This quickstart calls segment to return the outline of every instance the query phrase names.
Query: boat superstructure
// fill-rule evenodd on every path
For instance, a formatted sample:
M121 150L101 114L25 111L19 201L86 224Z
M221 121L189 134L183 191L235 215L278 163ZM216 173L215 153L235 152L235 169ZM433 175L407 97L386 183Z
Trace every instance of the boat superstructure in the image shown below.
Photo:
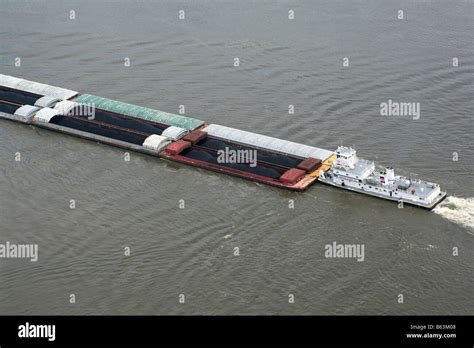
M429 209L431 209L445 197L446 193L442 192L438 184L397 175L396 176L393 167L386 167L382 170L377 170L374 162L358 158L356 150L350 147L339 146L336 152L336 157L329 171L321 173L319 179L321 182L345 189L386 199L407 203Z

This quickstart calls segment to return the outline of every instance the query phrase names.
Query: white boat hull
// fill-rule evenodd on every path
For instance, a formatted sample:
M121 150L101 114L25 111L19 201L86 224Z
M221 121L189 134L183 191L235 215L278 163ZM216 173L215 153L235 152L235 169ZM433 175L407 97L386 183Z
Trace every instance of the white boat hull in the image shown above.
M346 185L342 185L334 182L330 179L326 178L321 178L320 176L319 181L322 183L330 185L338 188L355 192L375 197L392 201L400 202L400 200L404 204L408 204L416 206L430 210L434 208L438 204L446 197L447 193L442 191L429 203L412 201L413 200L402 199L399 197L395 197L383 194L377 192L369 191Z

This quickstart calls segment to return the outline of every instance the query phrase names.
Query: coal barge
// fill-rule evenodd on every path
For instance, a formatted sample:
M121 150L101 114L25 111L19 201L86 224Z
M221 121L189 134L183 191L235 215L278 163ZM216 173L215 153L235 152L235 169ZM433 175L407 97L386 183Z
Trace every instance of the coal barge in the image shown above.
M6 119L72 135L174 161L290 190L303 191L319 179L329 184L334 183L329 179L335 177L332 167L338 156L336 152L215 124L207 124L202 120L174 114L75 91L0 74L0 118ZM231 157L222 160L222 153L244 154L242 158L250 158L249 154L255 153L254 162L238 161ZM415 204L432 209L439 202L431 202L425 205ZM347 189L349 185L338 185ZM409 199L406 203L413 204Z

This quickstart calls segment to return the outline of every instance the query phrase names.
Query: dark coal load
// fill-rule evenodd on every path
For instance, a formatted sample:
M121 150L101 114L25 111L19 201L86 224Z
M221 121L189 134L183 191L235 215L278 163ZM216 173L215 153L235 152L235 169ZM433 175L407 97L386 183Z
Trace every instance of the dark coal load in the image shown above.
M41 96L27 92L9 88L5 87L0 87L0 100L4 100L12 102L23 105L33 105Z
M202 161L209 163L217 164L224 167L238 170L274 179L279 179L281 173L274 169L262 166L251 167L249 164L233 163L219 163L216 157L209 153L203 150L197 150L193 148L183 151L182 155L186 157Z
M217 164L217 159L206 151L202 151L190 148L191 149L185 150L182 154L183 156L194 159L211 163Z
M224 166L254 174L270 178L277 180L281 175L281 173L274 169L262 166L251 167L250 165L246 164L232 163L228 163L230 164L223 164Z
M106 127L104 127L92 122L87 122L71 116L55 116L50 122L59 125L94 134L115 139L134 144L141 145L146 138L146 136L143 136L132 134L125 132Z
M212 138L206 138L198 143L197 145L200 146L218 151L219 150L225 150L226 146L230 150L235 150L242 149L251 151L253 150L257 150L257 160L266 162L272 164L282 166L289 168L295 167L299 164L300 160L293 158L289 156L271 153L267 151L252 148L226 142L218 139Z
M161 135L163 129L158 125L153 123L138 119L133 119L129 117L121 116L99 110L95 110L95 116L94 120L100 122L109 124L136 131L145 133L149 135L154 134Z
M3 102L0 101L0 112L2 112L10 114L14 114L19 107L20 106L18 106Z

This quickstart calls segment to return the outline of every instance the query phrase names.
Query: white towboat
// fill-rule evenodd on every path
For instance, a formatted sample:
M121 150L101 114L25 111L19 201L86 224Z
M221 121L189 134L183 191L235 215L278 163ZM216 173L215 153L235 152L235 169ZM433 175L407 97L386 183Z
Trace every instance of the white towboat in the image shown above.
M339 146L336 152L336 158L329 171L320 173L319 181L328 184L345 189L377 197L414 205L428 209L432 209L446 197L446 192L442 192L438 184L396 175L393 168L386 166L384 170L376 171L374 162L358 158L354 149L349 147Z

